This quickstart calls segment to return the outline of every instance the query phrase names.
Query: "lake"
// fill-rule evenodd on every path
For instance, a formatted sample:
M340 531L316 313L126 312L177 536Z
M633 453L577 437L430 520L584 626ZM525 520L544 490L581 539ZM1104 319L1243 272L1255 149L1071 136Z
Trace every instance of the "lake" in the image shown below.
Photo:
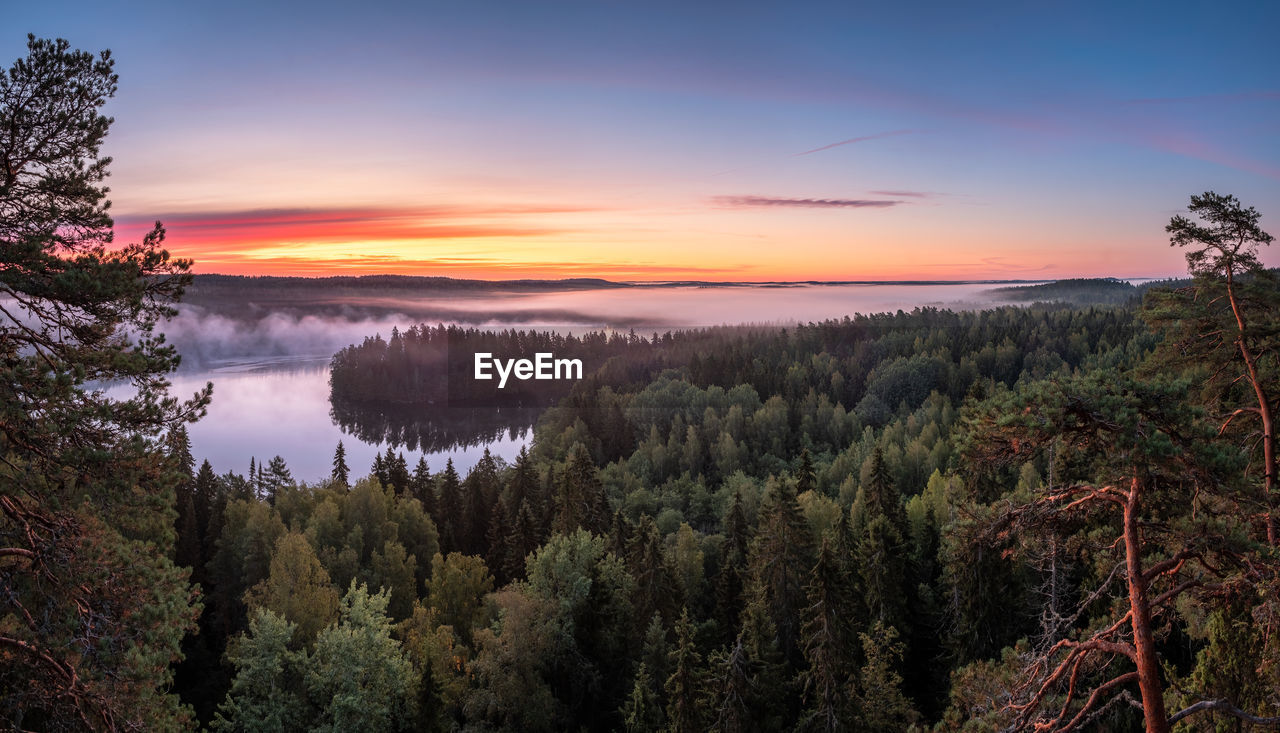
M531 293L492 292L428 295L405 304L404 315L391 303L372 316L366 309L349 315L284 313L266 309L253 319L231 318L205 308L186 307L163 329L184 356L184 368L172 378L174 395L189 395L211 380L214 385L213 401L206 417L189 428L195 460L208 459L218 473L247 470L251 456L259 462L283 455L296 480L315 481L328 477L335 445L341 440L354 475L367 474L376 453L386 452L386 436L357 435L333 418L329 401L328 360L334 351L369 336L422 322L470 325L488 328L548 328L577 332L593 329L635 329L638 333L727 324L790 324L922 306L973 309L1001 304L983 292L995 286L990 283L942 284L808 285L708 287L653 287ZM450 457L463 473L482 456L485 446L458 446L424 454L433 473ZM514 430L486 443L493 454L510 462L532 436L528 431ZM424 453L400 447L411 467Z

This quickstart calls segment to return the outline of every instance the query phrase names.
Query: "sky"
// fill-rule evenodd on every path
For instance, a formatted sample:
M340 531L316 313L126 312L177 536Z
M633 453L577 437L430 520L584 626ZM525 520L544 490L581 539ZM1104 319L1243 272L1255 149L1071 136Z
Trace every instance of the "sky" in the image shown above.
M114 158L110 183L118 241L134 241L158 219L167 226L169 251L195 260L196 272L296 275L398 273L493 279L591 277L619 280L862 280L1043 279L1080 276L1163 277L1186 271L1181 251L1170 248L1163 226L1198 192L1232 193L1264 213L1263 228L1280 231L1280 45L1274 43L1280 3L1187 3L968 3L519 1L116 3L0 0L0 65L25 55L26 34L66 38L78 49L113 51L120 80L106 152ZM1280 266L1280 244L1262 258Z

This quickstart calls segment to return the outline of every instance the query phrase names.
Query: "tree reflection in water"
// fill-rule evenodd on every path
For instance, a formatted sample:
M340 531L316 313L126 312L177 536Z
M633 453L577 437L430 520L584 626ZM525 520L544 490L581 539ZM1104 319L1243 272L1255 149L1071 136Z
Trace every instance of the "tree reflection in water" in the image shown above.
M507 437L512 440L526 437L545 407L456 407L429 405L377 405L353 402L332 397L330 415L343 431L366 443L374 444L385 443L412 451L434 453L487 445Z

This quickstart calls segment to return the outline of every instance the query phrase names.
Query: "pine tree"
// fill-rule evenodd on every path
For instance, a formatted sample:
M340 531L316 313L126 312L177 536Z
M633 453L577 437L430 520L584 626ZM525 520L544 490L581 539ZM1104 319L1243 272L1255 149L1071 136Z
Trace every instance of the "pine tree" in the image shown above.
M184 424L166 433L166 452L171 461L173 461L175 470L189 481L194 479L195 462L190 449L190 437Z
M487 534L490 527L491 517L500 489L495 462L487 448L484 454L468 474L463 483L461 510L458 524L461 528L458 538L460 551L475 555L487 556Z
M1114 696L1117 687L1137 683L1147 733L1168 733L1173 721L1207 709L1239 710L1235 701L1203 699L1172 715L1166 709L1167 639L1173 630L1166 619L1187 613L1208 614L1234 593L1250 593L1275 573L1277 568L1248 528L1252 508L1266 505L1241 476L1241 452L1221 441L1218 427L1205 421L1202 412L1187 402L1188 381L1162 376L1141 379L1113 370L1097 370L1084 376L1025 384L1016 392L1002 391L964 417L973 432L961 437L965 462L1008 470L1043 455L1051 446L1070 451L1081 460L1069 475L1028 496L1011 493L993 503L984 527L969 540L987 551L1017 556L1040 543L1033 539L1055 537L1086 519L1106 518L1083 525L1091 530L1088 542L1120 554L1124 563L1117 569L1125 599L1099 609L1089 602L1106 591L1111 579L1100 578L1094 590L1082 587L1079 613L1104 614L1089 625L1093 632L1060 631L1061 640L1026 655L1021 689L1034 691L1033 703L1015 710L1014 723L1024 726L1047 720L1083 720ZM1107 672L1063 691L1052 670L1078 669L1105 662ZM1218 587L1212 594L1197 591L1207 574ZM1082 540L1083 530L1067 536ZM1256 652L1274 658L1266 648Z
M527 503L532 517L537 518L543 509L539 505L539 491L537 474L527 448L522 447L509 474L506 490L507 505L514 511L518 511L522 504Z
M176 536L174 563L180 567L195 568L201 559L201 540L200 523L197 515L195 493L194 459L190 451L189 437L185 427L179 427L166 434L166 453L179 478L175 488L175 506L177 514L174 525Z
M181 640L196 620L186 573L173 565L175 488L190 478L189 462L175 468L158 436L202 416L209 399L209 387L187 402L170 397L166 375L178 366L177 352L153 333L190 282L190 261L171 259L162 248L165 232L158 223L139 243L115 244L104 183L110 160L99 153L112 120L99 113L118 87L111 54L76 51L66 42L28 37L26 56L0 75L0 276L5 312L0 327L0 457L0 546L4 555L0 597L0 721L49 729L176 728L191 724L169 691L171 663L179 657ZM116 399L100 385L130 383L129 395Z
M726 541L725 555L727 563L735 565L741 569L745 569L749 555L751 541L753 536L742 505L740 492L735 492L732 504L724 522Z
M906 623L905 554L907 549L901 535L888 517L882 515L870 518L856 546L856 557L863 603L868 620L905 627Z
M713 655L710 661L714 676L711 683L710 730L719 733L748 733L757 730L751 708L753 677L750 661L741 637L738 637L726 652L722 651Z
M514 578L506 573L512 564L507 557L513 552L519 551L511 546L512 527L508 523L509 511L503 499L499 498L497 507L490 513L490 521L485 540L486 553L485 558L488 565L493 571L499 588Z
M282 456L277 455L271 459L265 471L259 466L262 490L268 503L274 505L277 496L284 488L293 486L294 482L291 473L287 467L285 460Z
M640 661L654 677L655 683L654 692L661 709L665 709L665 681L671 671L670 660L671 648L668 642L668 632L661 616L655 612L645 628L642 639Z
M1144 303L1143 318L1169 332L1154 368L1163 372L1174 366L1193 372L1201 390L1198 396L1217 416L1220 433L1233 436L1259 463L1262 495L1267 507L1260 534L1274 547L1280 544L1280 460L1276 448L1276 385L1280 372L1276 355L1280 342L1275 313L1280 312L1280 287L1274 270L1269 270L1258 257L1258 248L1271 245L1275 238L1260 227L1261 215L1254 207L1244 207L1236 197L1208 191L1191 197L1188 210L1198 221L1176 214L1166 227L1171 246L1186 248L1187 269L1194 279L1191 286L1171 291L1154 289Z
M209 460L203 460L193 485L193 500L195 515L200 541L200 559L193 576L193 582L201 582L204 566L213 553L213 545L221 529L221 518L224 511L227 498Z
M868 482L865 487L865 508L868 521L877 516L885 516L900 536L905 536L906 526L905 510L903 506L900 493L885 461L882 448L877 445L871 457Z
M179 490L177 499L175 528L176 538L174 554L174 562L178 567L195 568L199 563L201 558L200 543L200 536L196 514L194 498L190 490Z
M614 511L608 535L610 551L620 558L625 558L630 548L632 534L631 524L620 509Z

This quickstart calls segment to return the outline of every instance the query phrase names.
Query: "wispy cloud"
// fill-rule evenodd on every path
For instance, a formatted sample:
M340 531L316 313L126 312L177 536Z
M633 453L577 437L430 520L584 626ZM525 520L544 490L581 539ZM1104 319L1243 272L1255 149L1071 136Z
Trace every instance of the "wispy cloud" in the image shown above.
M874 195L901 198L914 198L919 199L932 198L943 195L935 192L919 191L896 190L875 190L869 192Z
M837 199L791 198L756 196L722 196L711 199L718 205L734 207L789 207L812 208L886 208L908 203L900 200L878 199Z
M375 207L294 208L157 213L146 216L128 215L117 217L116 223L123 235L135 235L148 229L157 218L168 228L171 241L186 246L212 246L224 251L254 249L265 246L284 246L295 243L318 243L538 236L563 232L563 228L527 221L542 215L570 213L593 210L572 206L515 205L510 207L429 206L404 208Z
M917 130L903 129L870 135L851 138L801 152L796 153L794 157L804 156L842 146L867 141L897 136L917 133Z

